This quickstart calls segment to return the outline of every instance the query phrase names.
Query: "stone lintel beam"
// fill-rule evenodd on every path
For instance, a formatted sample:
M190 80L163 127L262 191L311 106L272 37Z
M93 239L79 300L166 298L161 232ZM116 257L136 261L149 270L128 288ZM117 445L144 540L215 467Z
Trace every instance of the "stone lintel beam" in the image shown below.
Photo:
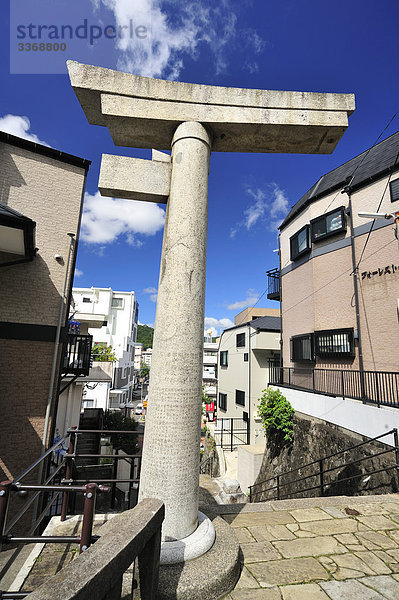
M136 158L103 154L102 159L99 178L99 188L101 195L106 196L161 203L166 203L169 195L171 172L170 156L156 151L153 156L158 157L153 160L140 159Z
M168 81L143 77L94 66L68 61L68 69L72 85L90 123L108 127L116 145L164 149L169 149L174 132L179 123L186 121L195 121L203 123L213 136L212 151L241 152L331 153L347 127L347 118L355 109L354 94L342 94L229 88Z

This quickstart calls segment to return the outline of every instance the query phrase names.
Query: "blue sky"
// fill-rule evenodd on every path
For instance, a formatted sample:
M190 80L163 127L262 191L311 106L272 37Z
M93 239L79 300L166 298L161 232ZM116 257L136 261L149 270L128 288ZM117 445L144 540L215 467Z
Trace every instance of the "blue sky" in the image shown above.
M319 0L240 0L198 1L149 0L12 0L12 15L6 1L1 2L0 23L2 50L0 57L1 71L0 128L25 137L42 141L53 147L92 160L88 178L84 223L78 257L75 285L112 287L117 290L135 290L140 304L139 322L154 323L164 214L164 207L153 204L100 198L97 186L101 152L150 158L150 151L115 147L106 128L89 125L71 87L63 65L67 58L145 75L213 85L288 90L355 93L357 108L350 121L348 129L332 155L232 154L216 153L212 154L209 184L209 211L206 306L206 326L227 327L242 308L254 304L266 288L265 270L276 266L277 226L289 209L320 176L371 146L399 108L398 43L399 3L395 0L337 0L330 2ZM81 24L85 20L97 26L116 26L132 21L134 27L146 27L146 37L111 39L68 41L66 52L41 54L41 67L37 67L37 56L17 52L16 25L43 22ZM386 137L399 128L397 116L382 135ZM263 297L258 306L279 306Z

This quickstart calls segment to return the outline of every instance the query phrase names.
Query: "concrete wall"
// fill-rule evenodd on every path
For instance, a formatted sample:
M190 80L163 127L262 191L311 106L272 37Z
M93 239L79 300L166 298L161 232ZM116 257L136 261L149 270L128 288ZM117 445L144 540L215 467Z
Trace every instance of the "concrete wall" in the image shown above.
M14 478L40 454L44 426L57 321L61 306L61 294L66 277L68 291L72 283L72 269L66 273L69 242L68 232L77 234L85 179L85 168L46 156L39 152L1 142L0 147L0 201L35 221L37 254L32 262L0 268L0 321L8 326L0 327L0 396L2 400L2 417L0 421L0 464L3 478ZM63 260L55 261L54 254L62 254ZM18 324L24 324L17 336ZM66 317L64 302L63 323ZM55 390L57 386L57 371L55 382Z
M347 221L347 230L312 244L312 252L294 261L290 260L290 238L313 218L340 207L348 205L348 196L335 192L307 206L281 233L282 301L283 336L283 366L291 366L290 340L292 336L327 329L352 328L357 330L353 283L349 217ZM363 344L364 366L366 370L399 371L399 353L396 349L399 330L398 309L399 287L399 263L398 246L394 236L392 221L377 220L359 266L359 296L361 325L360 329ZM358 217L358 211L375 212L383 194L382 203L379 212L391 212L399 210L399 201L391 202L387 177L383 178L355 192L352 196L355 235L356 261L360 260L372 220ZM355 339L355 359L316 359L316 366L334 368L358 368L358 343ZM386 266L390 267L390 273L384 273ZM370 277L365 276L366 271L371 273ZM397 173L392 176L392 180L398 177ZM304 366L297 362L298 367Z
M366 404L359 401L345 398L327 396L319 394L280 387L279 389L291 404L295 410L310 416L322 419L328 422L348 429L359 434L372 438L378 436L395 427L399 428L399 409L387 407L378 407ZM393 445L392 435L382 440L387 444Z

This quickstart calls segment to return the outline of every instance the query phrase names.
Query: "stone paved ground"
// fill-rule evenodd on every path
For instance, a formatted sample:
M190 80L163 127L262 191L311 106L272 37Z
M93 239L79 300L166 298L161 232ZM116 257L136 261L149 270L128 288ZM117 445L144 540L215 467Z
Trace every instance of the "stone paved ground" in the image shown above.
M218 511L235 530L243 553L243 570L235 588L224 600L399 600L399 495L351 497L349 498L320 498L263 503L231 507L223 514L224 507L218 507Z

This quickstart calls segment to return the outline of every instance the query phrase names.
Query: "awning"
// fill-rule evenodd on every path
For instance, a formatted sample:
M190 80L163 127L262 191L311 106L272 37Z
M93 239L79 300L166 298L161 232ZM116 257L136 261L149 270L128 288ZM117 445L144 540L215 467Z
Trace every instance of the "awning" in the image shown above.
M35 242L35 231L36 223L31 219L25 216L4 204L0 203L0 266L6 266L16 264L33 260L36 253Z

